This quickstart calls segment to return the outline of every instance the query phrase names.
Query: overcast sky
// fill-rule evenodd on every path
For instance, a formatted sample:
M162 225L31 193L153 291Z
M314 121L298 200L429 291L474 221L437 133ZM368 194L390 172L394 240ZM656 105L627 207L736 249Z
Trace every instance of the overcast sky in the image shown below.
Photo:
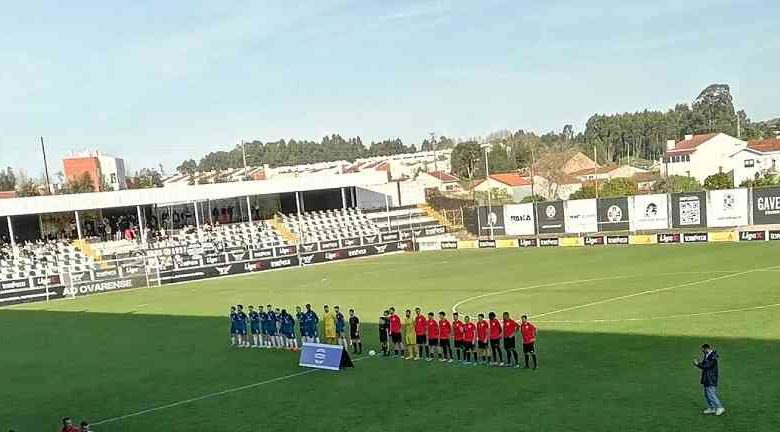
M0 19L0 165L26 169L35 177L43 171L36 137L45 136L52 173L61 169L60 158L72 150L95 149L124 158L130 170L162 163L168 173L184 159L231 147L240 139L319 138L328 133L362 137L364 142L399 137L407 143L418 143L430 132L460 137L479 136L499 129L558 130L567 122L580 131L590 114L668 108L677 102L691 101L708 83L730 83L736 104L756 120L780 116L780 40L777 21L780 8L778 0L707 1L547 0L414 1L318 0L235 2L158 1L108 2L44 2L31 0L6 4Z

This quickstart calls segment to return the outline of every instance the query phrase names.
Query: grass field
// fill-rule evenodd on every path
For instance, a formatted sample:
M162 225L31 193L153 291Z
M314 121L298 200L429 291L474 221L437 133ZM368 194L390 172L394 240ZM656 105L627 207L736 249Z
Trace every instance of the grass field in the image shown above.
M780 385L780 245L760 244L577 248L470 250L408 254L157 288L141 289L0 310L0 389L0 428L28 431L53 431L62 415L90 419L98 431L232 431L279 430L336 431L440 430L543 431L777 431ZM470 313L490 310L529 313L539 328L540 370L534 371L369 358L357 361L355 369L337 373L302 370L294 353L228 348L226 311L231 303L291 306L311 302L319 314L323 303L355 308L362 319L368 347L377 345L376 317L387 306L460 311ZM702 342L714 343L721 355L721 395L728 412L722 417L701 416L703 405L697 370L690 364Z

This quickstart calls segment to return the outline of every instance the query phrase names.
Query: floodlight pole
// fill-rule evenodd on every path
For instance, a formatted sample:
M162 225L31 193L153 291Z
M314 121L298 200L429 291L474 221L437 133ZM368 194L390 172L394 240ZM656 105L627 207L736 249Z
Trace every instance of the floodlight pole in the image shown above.
M492 208L491 193L490 184L488 183L487 199L488 203L488 221L490 229L490 240L494 240L494 226L493 222L490 218L490 214L492 214ZM489 173L488 150L488 145L484 146L485 159L486 179L485 181L488 182L489 178Z

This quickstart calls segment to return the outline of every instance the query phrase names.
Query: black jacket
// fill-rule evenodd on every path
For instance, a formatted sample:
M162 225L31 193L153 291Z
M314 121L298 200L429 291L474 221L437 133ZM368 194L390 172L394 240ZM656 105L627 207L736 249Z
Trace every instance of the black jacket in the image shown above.
M718 355L717 351L712 351L700 362L696 365L701 371L701 378L700 383L704 386L717 386L719 377L718 366Z

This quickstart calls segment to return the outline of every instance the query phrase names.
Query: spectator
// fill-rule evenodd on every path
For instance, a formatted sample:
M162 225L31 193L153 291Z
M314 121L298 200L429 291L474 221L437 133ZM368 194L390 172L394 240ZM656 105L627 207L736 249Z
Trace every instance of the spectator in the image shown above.
M700 382L703 387L705 399L708 406L703 412L705 414L712 414L719 416L726 412L719 399L717 392L717 387L719 383L718 354L709 344L702 344L701 349L703 356L701 361L695 360L693 362L695 366L701 370L701 375Z

